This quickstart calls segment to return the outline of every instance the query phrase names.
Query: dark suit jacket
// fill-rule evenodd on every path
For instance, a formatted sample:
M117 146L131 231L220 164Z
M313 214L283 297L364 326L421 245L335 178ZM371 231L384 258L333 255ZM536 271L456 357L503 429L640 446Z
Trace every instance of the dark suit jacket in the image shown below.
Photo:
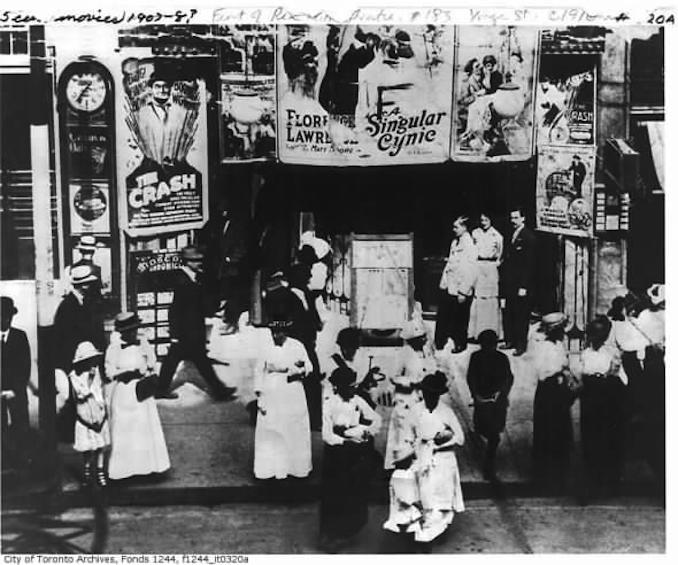
M187 274L182 271L178 275L178 281L174 291L173 301L169 309L168 317L170 325L170 337L177 339L183 345L192 349L205 349L206 332L204 319L208 308L209 298L202 284L191 280Z
M502 297L514 297L520 288L525 288L529 296L534 294L536 283L536 236L527 226L523 228L512 243L512 233L504 240L508 242L504 249L504 258L501 266L500 289Z
M488 398L499 392L503 397L507 398L514 379L508 358L504 353L494 350L489 351L481 350L472 353L469 364L467 376L467 382L472 395L475 397Z
M3 344L0 339L0 377L2 390L12 390L16 396L12 399L2 400L2 428L6 430L8 423L8 417L7 410L9 410L12 420L12 425L19 429L27 429L29 424L28 409L27 386L29 381L31 367L30 348L26 334L21 330L11 327L7 337L7 342Z
M289 336L300 341L308 348L314 348L316 341L318 332L321 327L321 323L319 315L315 306L315 298L310 291L305 290L304 293L309 308L307 310L297 295L292 294L293 298L290 302L291 311L289 320L293 323L288 332Z
M57 310L54 321L54 359L55 367L63 370L68 373L71 369L72 362L77 346L84 341L91 341L99 351L104 352L106 347L103 321L103 317L98 306L87 299L82 305L72 292L64 297Z

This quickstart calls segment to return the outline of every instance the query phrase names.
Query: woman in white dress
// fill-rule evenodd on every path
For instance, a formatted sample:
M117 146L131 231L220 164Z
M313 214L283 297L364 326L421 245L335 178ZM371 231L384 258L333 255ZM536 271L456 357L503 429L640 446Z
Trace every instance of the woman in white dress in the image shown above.
M420 402L420 394L417 387L425 375L434 372L437 368L437 363L427 343L426 329L421 322L410 321L405 324L401 332L401 336L405 343L401 351L394 375L391 379L394 389L394 406L391 413L389 424L384 464L385 469L394 469L394 463L399 457L399 453L403 448L403 443L406 439L407 429L407 421L410 410Z
M304 347L300 342L285 335L290 322L274 321L270 323L272 341L265 346L263 354L256 366L254 388L257 399L258 412L255 435L254 474L257 479L284 479L288 477L306 478L312 470L310 425L305 392L302 381L311 371L311 363Z
M407 441L409 453L404 450L400 453L401 457L396 464L400 472L409 472L413 474L416 485L416 504L411 504L412 489L400 489L405 483L391 482L391 513L383 528L397 532L403 531L414 532L416 541L428 543L443 533L452 522L455 513L465 509L462 493L460 475L454 448L464 444L464 434L457 417L449 406L440 402L440 396L448 392L447 379L444 373L436 372L425 377L421 384L423 400L410 414ZM408 516L402 510L409 507L417 509L410 514L410 524L402 522Z
M471 306L469 329L469 337L476 338L484 330L493 330L501 340L501 314L499 300L499 266L503 250L503 237L492 225L491 220L488 214L483 213L480 217L480 226L471 233L478 252L477 276L475 288L475 296Z
M158 377L155 373L156 358L152 348L146 339L139 337L140 320L135 313L121 313L115 318L115 330L105 356L105 366L108 377L114 380L110 398L111 413L112 448L109 464L109 478L116 480L154 473L163 473L171 467L163 431L154 396Z

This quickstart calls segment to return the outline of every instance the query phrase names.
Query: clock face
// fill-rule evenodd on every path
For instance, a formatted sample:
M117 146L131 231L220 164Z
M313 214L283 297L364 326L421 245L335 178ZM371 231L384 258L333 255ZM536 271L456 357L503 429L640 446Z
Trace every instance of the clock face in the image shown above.
M94 112L101 108L106 98L107 92L107 86L103 77L98 72L79 72L73 74L68 81L66 87L66 97L72 108L78 111L90 113Z

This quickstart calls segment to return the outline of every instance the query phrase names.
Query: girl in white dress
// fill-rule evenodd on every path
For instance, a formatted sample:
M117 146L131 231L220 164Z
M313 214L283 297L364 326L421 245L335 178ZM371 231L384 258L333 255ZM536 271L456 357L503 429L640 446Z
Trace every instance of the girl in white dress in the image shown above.
M398 361L396 371L391 381L394 386L394 406L391 413L388 431L384 463L385 469L394 469L394 461L399 460L398 452L402 450L407 432L407 421L410 410L420 402L420 394L417 387L425 375L434 372L437 367L437 362L427 345L426 329L420 321L408 321L401 331L401 337L405 342Z
M170 467L169 457L154 395L156 391L157 377L155 373L156 358L153 349L146 340L138 337L139 319L135 313L121 313L115 319L115 330L106 353L105 364L107 375L114 380L111 395L111 413L112 447L109 465L109 478L117 480L134 476L166 472Z
M307 477L312 469L309 415L302 381L311 370L311 364L305 349L301 342L287 336L286 332L290 322L274 321L270 323L272 341L264 346L264 352L256 366L254 388L257 399L258 412L255 434L254 474L257 479L284 479L290 476L301 478Z
M106 485L104 451L111 443L107 410L104 394L102 377L99 368L101 354L91 342L82 342L77 347L73 361L73 368L69 375L71 392L76 404L76 417L74 439L74 450L83 453L84 461L83 484L88 486L93 478L93 468L96 464L96 482L102 487Z

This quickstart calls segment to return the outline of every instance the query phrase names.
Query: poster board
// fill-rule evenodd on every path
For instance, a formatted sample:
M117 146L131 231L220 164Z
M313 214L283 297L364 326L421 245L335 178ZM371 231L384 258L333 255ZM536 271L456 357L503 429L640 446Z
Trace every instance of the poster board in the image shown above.
M413 305L413 234L374 235L370 234L351 234L351 306L350 310L351 326L362 329L379 330L392 330L400 328L410 317Z

